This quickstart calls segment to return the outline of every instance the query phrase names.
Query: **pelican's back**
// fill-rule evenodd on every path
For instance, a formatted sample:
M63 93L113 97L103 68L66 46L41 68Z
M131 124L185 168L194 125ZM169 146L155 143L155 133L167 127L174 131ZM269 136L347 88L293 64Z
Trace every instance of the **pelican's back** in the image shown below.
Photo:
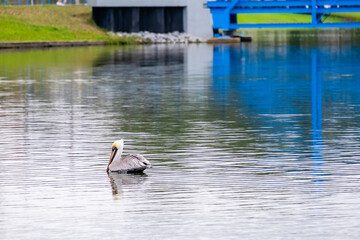
M111 163L109 167L110 171L115 172L125 172L123 173L132 172L142 172L146 169L152 167L151 164L146 158L139 154L128 154L130 155L123 156L118 160Z

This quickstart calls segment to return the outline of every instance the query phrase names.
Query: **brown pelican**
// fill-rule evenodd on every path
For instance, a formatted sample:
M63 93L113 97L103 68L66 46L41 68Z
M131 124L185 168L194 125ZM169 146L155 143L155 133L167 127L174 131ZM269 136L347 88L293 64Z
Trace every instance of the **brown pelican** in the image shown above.
M124 140L122 138L121 140L115 141L112 145L112 151L108 165L106 171L125 173L131 173L142 172L146 169L152 167L151 164L146 158L139 154L131 154L123 156L121 156L123 151L124 144Z

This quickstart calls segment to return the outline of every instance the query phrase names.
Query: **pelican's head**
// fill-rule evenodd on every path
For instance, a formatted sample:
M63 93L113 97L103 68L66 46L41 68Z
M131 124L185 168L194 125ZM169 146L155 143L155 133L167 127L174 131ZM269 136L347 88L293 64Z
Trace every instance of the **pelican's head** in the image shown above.
M122 138L121 140L115 141L112 145L112 150L109 162L107 168L107 170L105 171L109 172L109 167L113 160L114 160L115 156L121 156L123 149L124 145L124 141Z
M124 144L124 140L123 139L119 139L121 140L115 141L112 145L112 149L113 151L115 147L117 150L122 149L123 149Z

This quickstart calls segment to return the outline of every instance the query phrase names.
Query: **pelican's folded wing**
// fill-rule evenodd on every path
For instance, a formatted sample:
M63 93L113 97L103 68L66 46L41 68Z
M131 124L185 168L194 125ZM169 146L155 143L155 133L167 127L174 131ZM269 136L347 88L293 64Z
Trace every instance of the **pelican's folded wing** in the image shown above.
M143 171L147 168L151 168L152 167L149 161L141 155L139 154L130 154L123 157L122 157L120 161L113 162L110 166L110 171L127 172L139 172Z

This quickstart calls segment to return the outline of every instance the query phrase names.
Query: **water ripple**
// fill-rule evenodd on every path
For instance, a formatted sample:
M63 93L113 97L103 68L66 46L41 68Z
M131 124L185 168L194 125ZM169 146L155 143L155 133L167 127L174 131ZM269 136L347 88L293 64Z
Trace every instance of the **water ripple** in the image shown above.
M0 239L113 239L115 235L122 238L185 239L258 239L268 236L278 239L356 239L359 207L360 151L358 121L360 115L358 93L353 86L359 86L358 49L337 51L319 48L317 64L322 77L321 100L313 95L311 70L314 58L313 50L299 46L262 46L259 42L238 47L201 45L185 46L140 46L129 48L87 48L5 53L0 57L0 63L8 63L6 70L0 70ZM110 154L112 141L125 138L125 153L141 153L152 162L153 168L142 175L106 174L105 170ZM25 60L34 55L43 64L42 68ZM323 59L338 59L339 64L324 65ZM19 53L27 57L17 65L8 64L19 58ZM223 60L229 52L230 66L225 66ZM201 61L194 56L209 56Z

